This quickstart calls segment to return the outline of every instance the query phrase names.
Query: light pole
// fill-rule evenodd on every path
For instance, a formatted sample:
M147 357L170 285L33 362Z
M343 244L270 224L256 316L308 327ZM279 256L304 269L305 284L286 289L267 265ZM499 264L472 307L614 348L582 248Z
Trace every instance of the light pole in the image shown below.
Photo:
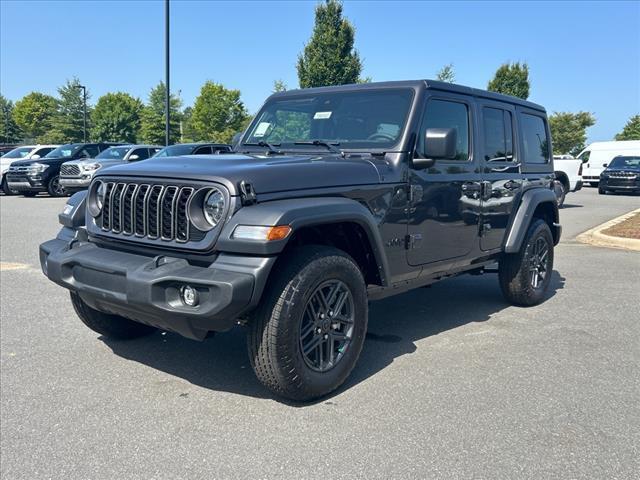
M167 147L170 143L170 64L169 41L169 28L170 0L165 0L165 121L166 119L165 128L165 144Z
M87 112L86 105L87 99L86 90L86 86L82 85L77 85L77 88L81 88L83 91L83 142L87 143Z

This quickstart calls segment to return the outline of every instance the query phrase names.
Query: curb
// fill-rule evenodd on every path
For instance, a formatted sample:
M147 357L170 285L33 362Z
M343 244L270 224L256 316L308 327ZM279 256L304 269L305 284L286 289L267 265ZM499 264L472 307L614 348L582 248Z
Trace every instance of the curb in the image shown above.
M622 249L634 251L640 251L640 239L634 239L612 236L603 234L602 231L607 229L623 221L640 212L639 208L621 216L611 220L578 235L575 239L579 242L601 247L606 247Z

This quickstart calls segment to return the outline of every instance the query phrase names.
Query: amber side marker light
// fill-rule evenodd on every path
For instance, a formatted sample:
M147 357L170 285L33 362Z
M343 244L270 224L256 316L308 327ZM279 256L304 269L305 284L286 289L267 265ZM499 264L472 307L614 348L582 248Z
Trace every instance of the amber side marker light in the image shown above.
M285 239L290 233L292 229L289 225L275 226L262 226L238 225L234 230L231 238L246 240L269 241L275 241Z

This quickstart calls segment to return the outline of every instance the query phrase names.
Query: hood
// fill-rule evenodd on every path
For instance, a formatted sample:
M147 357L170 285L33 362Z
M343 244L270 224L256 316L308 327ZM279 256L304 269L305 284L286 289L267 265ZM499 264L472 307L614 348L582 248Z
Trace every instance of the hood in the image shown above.
M121 176L135 176L217 182L225 185L233 195L238 195L238 186L242 180L251 183L255 192L261 194L283 191L372 184L381 183L380 169L386 166L386 162L368 157L356 158L342 158L337 155L306 155L266 156L231 154L227 155L197 155L174 157L158 157L133 163L111 167L107 170L101 169L98 175Z
M55 158L46 158L42 157L37 159L29 159L16 161L12 163L12 166L27 166L35 163L39 163L43 164L52 165L64 163L65 161L69 161L68 156L67 158L63 157Z

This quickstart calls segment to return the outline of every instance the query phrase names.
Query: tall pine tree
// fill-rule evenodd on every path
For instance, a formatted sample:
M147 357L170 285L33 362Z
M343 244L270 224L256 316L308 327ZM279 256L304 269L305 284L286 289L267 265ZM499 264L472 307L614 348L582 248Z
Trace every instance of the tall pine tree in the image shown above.
M79 79L75 77L71 80L67 80L65 84L58 88L58 107L57 112L52 121L51 128L47 133L49 140L56 143L67 143L82 142L84 137L84 113L83 109L84 105L83 92ZM87 104L87 140L90 140L90 117L91 111ZM87 103L90 97L89 91L87 93Z
M141 123L140 138L145 142L153 144L165 145L165 87L162 81L157 86L152 89L149 95L148 102L142 112L141 119ZM169 143L172 144L180 140L181 99L173 93L170 97L170 134Z

